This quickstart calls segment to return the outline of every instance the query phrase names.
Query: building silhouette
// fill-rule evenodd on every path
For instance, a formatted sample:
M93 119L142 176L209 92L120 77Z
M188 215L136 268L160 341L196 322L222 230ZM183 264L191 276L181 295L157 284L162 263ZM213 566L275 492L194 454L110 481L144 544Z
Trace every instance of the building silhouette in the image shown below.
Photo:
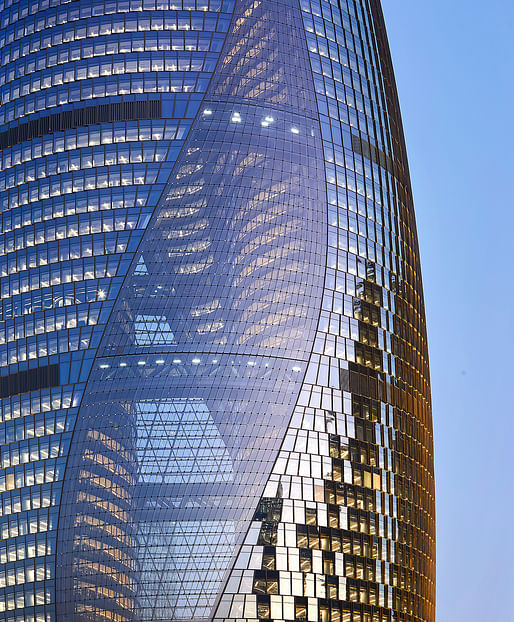
M435 585L433 446L426 330L415 220L399 106L379 0L120 0L4 2L0 3L0 201L1 205L0 408L0 619L9 622L295 622L434 622Z

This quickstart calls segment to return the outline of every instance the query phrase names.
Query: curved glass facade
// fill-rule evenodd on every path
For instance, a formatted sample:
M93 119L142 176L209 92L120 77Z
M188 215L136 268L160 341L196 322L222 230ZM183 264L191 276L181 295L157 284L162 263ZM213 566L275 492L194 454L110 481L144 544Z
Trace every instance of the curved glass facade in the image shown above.
M399 108L380 6L377 0L121 0L0 3L0 271L0 621L243 622L308 620L312 622L434 622L434 489L428 355L415 222Z

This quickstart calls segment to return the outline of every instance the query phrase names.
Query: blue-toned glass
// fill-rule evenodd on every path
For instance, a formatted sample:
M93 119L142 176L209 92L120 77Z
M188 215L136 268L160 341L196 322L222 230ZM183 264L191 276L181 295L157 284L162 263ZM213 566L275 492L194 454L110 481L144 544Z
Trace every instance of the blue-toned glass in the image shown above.
M428 355L415 221L400 113L379 0L116 0L83 2L0 3L0 619L11 622L96 621L291 622L425 622L434 620L434 491Z
M0 552L0 618L7 620L55 620L56 537L62 486L77 413L98 345L129 266L204 95L229 26L233 1L189 3L91 2L86 5L39 2L2 6L0 77L0 205L2 219L0 241L0 339L2 443L0 486L3 556ZM144 342L156 319L143 313L135 329Z

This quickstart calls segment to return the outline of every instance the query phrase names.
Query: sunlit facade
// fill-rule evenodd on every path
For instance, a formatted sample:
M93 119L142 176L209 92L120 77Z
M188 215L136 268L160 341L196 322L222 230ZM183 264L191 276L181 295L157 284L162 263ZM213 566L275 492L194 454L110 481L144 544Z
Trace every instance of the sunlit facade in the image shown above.
M17 622L296 622L434 622L435 580L433 446L425 320L415 221L401 120L381 9L378 0L99 0L0 2L0 366L0 621Z

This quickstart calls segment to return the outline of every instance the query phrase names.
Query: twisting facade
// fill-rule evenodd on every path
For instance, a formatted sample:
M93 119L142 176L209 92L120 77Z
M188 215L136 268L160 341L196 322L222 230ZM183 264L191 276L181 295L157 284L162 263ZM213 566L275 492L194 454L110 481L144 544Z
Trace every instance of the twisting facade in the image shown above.
M0 620L11 622L296 622L434 622L435 589L434 494L429 375L421 277L409 175L393 73L379 0L162 0L0 1L0 271Z

